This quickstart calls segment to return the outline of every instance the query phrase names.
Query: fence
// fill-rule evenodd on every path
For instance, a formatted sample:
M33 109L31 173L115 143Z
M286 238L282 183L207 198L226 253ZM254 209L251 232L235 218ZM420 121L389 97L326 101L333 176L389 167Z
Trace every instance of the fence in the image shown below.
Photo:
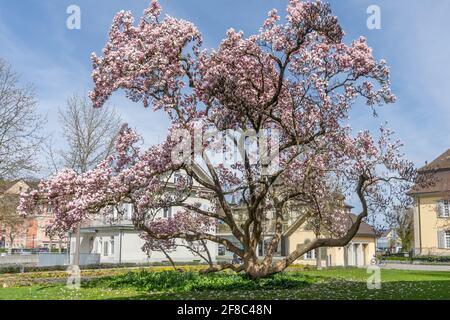
M69 258L68 254L47 253L41 253L43 254L39 254L38 265L38 266L42 267L53 266L68 265L69 263Z
M10 255L0 256L0 265L11 265L15 264L26 265L37 265L39 259L38 255L33 255L29 254L31 255Z
M80 265L90 265L99 264L100 262L100 254L85 254L81 253L80 256L79 266ZM74 255L71 255L70 260L71 262L73 259Z
M69 265L73 258L73 254L69 259L69 255L66 253L62 254L54 253L39 253L41 254L25 255L10 255L0 256L0 265L29 265L46 267L51 266L58 266ZM81 253L80 256L80 265L91 265L100 263L100 254L85 254Z

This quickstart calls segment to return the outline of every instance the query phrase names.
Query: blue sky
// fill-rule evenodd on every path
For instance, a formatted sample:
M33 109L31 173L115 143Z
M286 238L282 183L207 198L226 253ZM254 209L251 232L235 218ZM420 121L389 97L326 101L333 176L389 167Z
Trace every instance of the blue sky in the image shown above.
M392 70L392 88L398 99L397 104L381 108L379 119L370 118L370 112L363 106L357 106L351 115L351 123L355 130L373 129L386 120L404 143L406 156L420 166L427 160L431 160L450 147L450 132L447 127L450 122L450 42L448 38L450 27L447 16L450 9L450 0L423 1L415 0L388 0L382 1L368 0L330 0L333 9L345 31L347 44L361 35L367 37L376 57L386 59ZM19 73L23 83L34 85L39 102L39 110L48 117L47 134L52 135L56 144L60 143L60 130L57 120L57 111L72 93L84 94L92 88L90 55L93 51L100 53L106 39L110 24L115 13L121 9L130 10L138 17L150 1L146 0L125 1L121 0L46 0L23 0L19 1L3 1L0 5L0 57L8 60ZM203 34L206 47L216 47L229 27L241 29L248 35L257 31L271 8L276 7L283 14L288 0L188 0L161 0L165 13L194 22ZM164 136L168 122L163 114L146 110L140 105L131 103L117 93L109 103L119 109L123 119L142 133L148 143L155 143ZM74 4L81 8L81 30L66 29L67 7ZM369 30L366 25L368 5L377 4L381 10L381 30Z

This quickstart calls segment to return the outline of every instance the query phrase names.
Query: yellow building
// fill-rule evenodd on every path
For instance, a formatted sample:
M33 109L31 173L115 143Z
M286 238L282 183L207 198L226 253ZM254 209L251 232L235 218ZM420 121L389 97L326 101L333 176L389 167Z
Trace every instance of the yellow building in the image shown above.
M356 235L348 245L344 247L336 247L320 248L320 250L314 250L307 253L295 261L295 264L316 265L317 261L316 252L320 252L321 260L321 266L366 266L370 265L372 260L375 256L376 250L376 235L372 227L363 221ZM315 233L309 229L307 219L300 215L296 217L294 216L288 219L283 227L283 231L279 247L275 249L274 258L275 260L283 258L297 249L297 247L308 243L316 239ZM272 221L268 218L268 224L264 233L264 237L257 249L257 255L262 258L265 253L266 242L270 244L273 234L274 226ZM221 224L218 229L218 234L222 237L226 238L232 242L236 241L232 235L227 225ZM223 246L219 245L218 252L218 261L230 259L232 253L227 251ZM356 216L351 213L351 206L346 206L347 213L349 214L349 227L355 220ZM235 212L245 211L243 208L237 207Z
M416 185L409 194L414 198L414 250L416 255L446 255L450 256L450 149L419 170L420 176L424 178L422 183Z
M376 235L372 227L363 221L356 235L346 247L338 247L320 248L320 250L308 252L294 263L301 264L315 265L317 261L316 253L320 252L322 266L366 266L370 265L372 260L375 256L376 252ZM284 238L286 249L286 255L296 250L297 246L309 243L316 238L315 233L307 229L307 223L301 223L300 226L292 225L284 234ZM355 221L356 215L349 213L350 220Z

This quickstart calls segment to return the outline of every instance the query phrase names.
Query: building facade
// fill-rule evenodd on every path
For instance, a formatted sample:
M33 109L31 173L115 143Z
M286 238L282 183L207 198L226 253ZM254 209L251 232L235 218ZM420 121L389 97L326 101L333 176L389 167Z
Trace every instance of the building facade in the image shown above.
M318 259L317 254L320 254L320 258L321 266L366 266L370 265L376 253L376 234L372 227L363 221L357 233L350 243L343 247L322 248L308 252L294 262L297 264L312 265L316 265ZM281 259L296 250L298 246L305 245L317 238L317 236L308 226L308 221L304 219L301 213L291 213L291 215L287 218L283 227L283 231L280 243L274 253L274 260ZM264 257L266 247L272 239L274 226L270 224L270 219L268 219L264 234L264 240L257 246L257 253L260 258ZM231 259L233 254L227 251L223 246L219 245L218 252L218 261ZM228 227L224 225L218 228L219 235L226 238L231 241L236 241L230 232ZM346 205L345 209L349 217L349 224L355 220L356 216L351 213L352 206Z
M82 224L80 235L80 254L86 256L100 256L100 263L153 263L168 262L168 258L163 252L157 251L153 251L149 253L143 251L143 247L145 242L140 236L141 232L135 229L132 222L133 208L131 204L124 203L119 206L119 210L114 209L111 215L98 216ZM192 253L188 248L181 246L176 246L176 249L168 252L172 260L176 262L192 263L201 261L200 257ZM181 211L182 207L172 207L157 212L154 218L159 219L171 218L177 211ZM200 204L202 209L207 211L211 205L208 200L194 196L190 196L185 203L194 204ZM75 252L76 242L76 233L69 234L70 241L69 252L72 260ZM217 255L217 246L214 242L207 241L207 248L214 262ZM178 175L174 175L168 182L168 187L173 186ZM200 188L195 183L193 188ZM181 244L181 240L177 240L177 244ZM217 230L211 230L212 234Z
M47 236L46 229L52 222L54 218L53 212L50 207L46 207L40 213L21 220L21 222L14 226L8 223L0 223L0 247L8 249L30 249L45 248L62 249L66 248L66 239L52 239ZM36 189L38 183L33 181L18 180L16 181L5 181L1 183L0 188L1 196L7 195L8 196L19 197L20 193L32 189Z
M168 258L163 252L155 251L148 253L141 250L145 242L140 236L140 232L134 228L132 223L133 209L131 204L123 203L119 209L121 213L118 220L112 212L113 218L106 216L99 216L83 224L80 233L80 256L100 257L100 263L153 263L168 262ZM363 222L357 234L347 246L338 248L321 248L320 253L322 266L365 266L370 264L375 255L376 247L375 242L376 236L374 230L367 224ZM302 212L290 212L284 224L282 238L274 253L274 260L281 259L296 249L298 245L303 245L315 239L316 235L310 230ZM263 238L257 248L257 254L260 258L265 256L265 250L272 239L275 228L273 213L267 211L264 226ZM225 246L207 240L207 248L214 263L231 262L234 258L232 253L226 250ZM182 263L203 262L201 258L183 246L178 246L169 253L170 257L174 262ZM228 225L219 223L210 233L217 235L230 241L239 246L240 244L234 237L229 229ZM240 221L246 218L245 207L239 204L231 204L238 226ZM299 264L316 264L316 250L306 254L295 262ZM158 212L155 217L163 219L168 218L183 208L173 207ZM199 203L206 212L211 204L205 199L192 196L185 201L192 204ZM76 236L73 232L70 236L70 247L71 259L73 259L76 243ZM346 206L350 224L357 217L351 214L351 206ZM168 183L175 183L173 176ZM179 244L181 240L177 240Z
M400 253L402 249L402 243L400 238L399 238L395 229L390 229L383 231L379 237L377 239L377 251L383 252L386 253L388 252L393 254L394 253Z
M417 255L441 255L450 256L450 149L419 170L419 177L423 178L421 183L416 184L409 194L414 198L414 253Z

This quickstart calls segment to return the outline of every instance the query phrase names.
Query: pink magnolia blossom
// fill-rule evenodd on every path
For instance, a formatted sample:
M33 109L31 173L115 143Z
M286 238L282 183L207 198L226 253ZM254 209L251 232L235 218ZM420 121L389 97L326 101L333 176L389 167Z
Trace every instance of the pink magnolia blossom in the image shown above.
M356 101L365 102L374 114L380 105L394 102L395 98L390 89L389 69L384 60L376 61L365 38L359 38L348 45L343 42L344 33L327 3L290 0L284 20L272 9L258 34L247 36L230 28L216 50L201 50L202 36L193 23L168 16L162 17L160 5L154 0L136 26L131 12L120 11L114 19L102 56L92 55L94 88L91 97L95 107L101 107L113 92L123 88L130 99L166 112L172 121L166 141L145 151L139 150L137 134L124 125L116 143L116 153L91 171L80 175L66 169L40 184L39 190L23 195L20 209L26 213L39 201L47 201L55 208L57 217L55 228L68 228L92 214L104 213L108 206L124 201L131 201L135 207L134 223L147 241L146 251L158 246L168 248L174 246L176 239L191 242L208 240L221 244L244 260L242 268L254 278L281 271L306 252L322 246L344 246L354 236L362 220L370 214L387 214L406 202L405 192L416 175L413 166L400 152L401 144L384 125L375 136L367 130L354 135L348 124L349 111ZM211 137L190 145L200 145L200 153L191 155L189 162L173 163L172 153L178 141L171 141L176 130L182 129L192 137L200 125L202 133L212 130L222 134L234 129L236 143L248 129L259 134L265 131L279 133L278 169L266 174L261 158L250 164L248 150L244 148L232 163L210 162L206 151L217 151L217 139ZM288 207L307 215L314 221L319 221L322 237L293 252L279 262L273 262L273 253L280 241ZM263 237L263 224L269 212L273 214L273 237L262 262L257 258L256 247ZM354 196L360 201L362 210L357 219L349 224L348 217L343 211L342 198ZM209 219L225 223L239 242L239 246L209 230ZM185 211L168 220L155 220L151 213L170 206L181 206ZM177 170L184 170L194 183L182 183L168 189L167 179ZM246 213L243 221L237 221L229 198L239 199ZM193 196L209 201L212 206L208 211L189 204L185 200Z

